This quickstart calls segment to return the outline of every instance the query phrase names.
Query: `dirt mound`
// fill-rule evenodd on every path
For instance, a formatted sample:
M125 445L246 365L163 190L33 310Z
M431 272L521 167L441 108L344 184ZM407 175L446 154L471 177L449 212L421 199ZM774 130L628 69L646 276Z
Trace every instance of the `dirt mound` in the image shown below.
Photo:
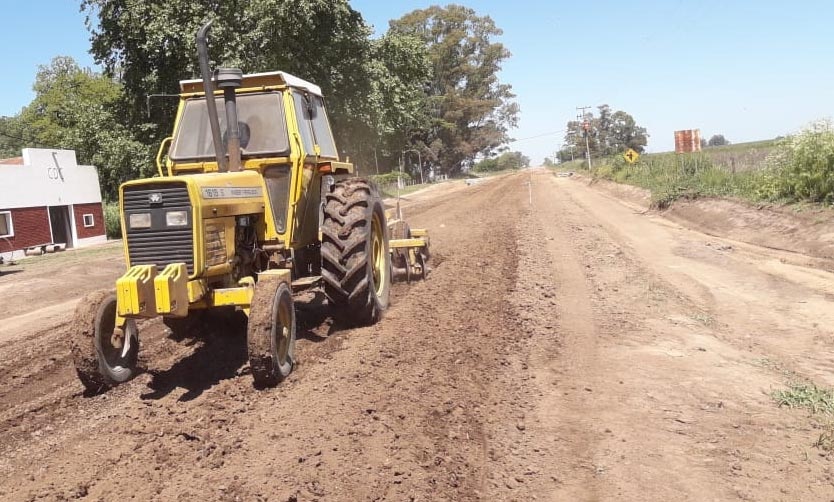
M694 199L679 199L659 213L665 217L682 225L706 234L773 249L788 251L826 260L834 260L834 210L811 205L783 206L768 204L755 204L743 201L723 198L705 197ZM652 196L648 190L603 180L596 180L591 184L594 188L629 204L648 210Z
M760 246L798 253L828 260L834 259L834 211L826 208L811 207L797 208L768 205L756 206L744 202L717 198L702 198L698 199L678 201L662 213L666 217L707 234L723 237Z

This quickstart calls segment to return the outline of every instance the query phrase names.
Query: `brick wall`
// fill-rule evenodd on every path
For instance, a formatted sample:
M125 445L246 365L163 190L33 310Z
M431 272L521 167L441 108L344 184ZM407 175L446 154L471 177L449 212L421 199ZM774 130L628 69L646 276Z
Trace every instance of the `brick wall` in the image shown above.
M6 252L23 249L23 248L40 244L51 242L51 235L49 222L48 209L45 207L31 207L29 208L18 208L9 210L11 213L14 236L7 238L0 238L0 252ZM0 212L8 211L0 208Z
M77 237L81 239L101 236L105 234L105 228L102 205L101 203L91 203L87 204L75 204L73 208ZM84 227L83 214L93 214L94 224L92 227Z

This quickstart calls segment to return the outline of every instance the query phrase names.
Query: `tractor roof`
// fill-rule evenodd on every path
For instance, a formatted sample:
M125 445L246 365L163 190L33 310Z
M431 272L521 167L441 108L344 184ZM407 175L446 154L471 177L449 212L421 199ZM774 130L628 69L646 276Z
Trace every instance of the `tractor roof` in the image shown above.
M320 87L312 83L290 74L280 71L259 73L243 75L243 83L242 87L246 88L266 86L285 85L291 87L302 89L310 93L318 96L322 96L322 92ZM203 92L203 84L202 79L180 80L180 88L182 93L199 92Z

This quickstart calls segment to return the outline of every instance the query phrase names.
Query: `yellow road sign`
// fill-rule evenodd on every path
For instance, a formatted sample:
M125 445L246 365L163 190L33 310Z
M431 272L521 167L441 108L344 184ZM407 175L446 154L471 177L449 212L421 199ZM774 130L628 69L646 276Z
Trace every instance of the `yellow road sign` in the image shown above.
M635 163L639 158L639 154L634 150L629 148L624 154L623 154L626 161L631 164Z

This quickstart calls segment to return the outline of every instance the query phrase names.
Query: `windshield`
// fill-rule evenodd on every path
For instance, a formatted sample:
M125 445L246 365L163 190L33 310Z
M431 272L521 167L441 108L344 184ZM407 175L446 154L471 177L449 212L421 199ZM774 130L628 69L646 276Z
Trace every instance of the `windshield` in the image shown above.
M269 93L243 94L237 96L237 107L243 156L273 155L288 153L289 144L281 94L274 92ZM205 98L194 98L186 101L185 107L171 147L170 159L175 160L187 160L214 159L215 155ZM226 131L226 115L223 97L216 98L221 133L225 148L227 136Z

